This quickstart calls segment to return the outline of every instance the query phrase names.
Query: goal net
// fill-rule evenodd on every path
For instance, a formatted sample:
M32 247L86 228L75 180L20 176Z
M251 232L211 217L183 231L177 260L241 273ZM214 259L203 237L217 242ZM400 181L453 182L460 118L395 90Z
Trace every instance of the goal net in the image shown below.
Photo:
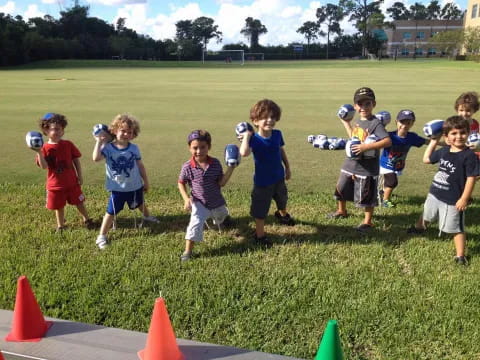
M264 53L244 53L245 61L263 61L264 59Z
M202 56L202 63L208 62L235 63L243 65L245 60L244 50L220 50L216 51L203 51Z

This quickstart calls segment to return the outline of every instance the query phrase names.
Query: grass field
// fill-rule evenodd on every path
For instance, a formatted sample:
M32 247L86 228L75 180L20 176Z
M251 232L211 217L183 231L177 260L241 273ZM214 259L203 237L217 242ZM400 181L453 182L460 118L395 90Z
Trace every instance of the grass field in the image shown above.
M263 62L244 66L122 62L65 62L42 63L0 71L0 102L4 144L0 161L0 275L0 308L13 309L16 277L26 274L46 315L55 317L143 331L147 331L155 296L164 295L177 337L241 347L309 359L313 358L327 320L337 318L346 359L480 359L479 295L480 256L480 191L475 190L476 201L467 213L470 266L463 269L453 264L453 245L449 237L438 237L434 227L423 237L408 237L404 230L417 218L436 167L421 164L422 150L413 148L396 194L399 207L393 210L380 209L376 214L376 230L367 237L359 237L352 228L360 222L362 213L352 208L352 217L335 223L324 216L335 207L332 193L344 155L342 151L317 151L305 142L307 134L345 135L335 113L340 104L351 103L354 89L366 85L376 90L378 110L387 110L394 114L404 107L415 111L418 121L413 130L419 132L426 121L453 115L453 102L462 91L477 90L480 71L477 63L440 61L381 61ZM213 134L213 155L221 158L225 144L236 142L233 129L237 122L246 120L251 104L264 97L275 99L284 111L278 127L283 132L292 168L289 208L300 224L292 228L281 228L269 217L267 229L276 245L266 251L249 242L253 223L248 215L253 159L244 159L224 191L238 228L222 233L207 231L205 243L198 247L199 259L183 265L179 261L188 215L182 212L182 200L175 187L181 164L188 158L186 136L192 129L205 128ZM33 154L24 144L24 133L36 129L36 119L50 111L64 113L69 119L65 137L74 141L82 152L88 211L99 220L104 212L107 195L103 188L104 167L90 160L93 143L91 128L96 123L109 123L116 113L129 112L141 119L142 132L137 139L153 188L146 198L153 214L160 217L161 224L135 230L132 212L122 212L119 229L111 234L112 246L102 254L94 247L95 232L80 228L75 212L70 207L66 215L71 228L61 236L53 233L54 216L44 209L44 172L34 167Z

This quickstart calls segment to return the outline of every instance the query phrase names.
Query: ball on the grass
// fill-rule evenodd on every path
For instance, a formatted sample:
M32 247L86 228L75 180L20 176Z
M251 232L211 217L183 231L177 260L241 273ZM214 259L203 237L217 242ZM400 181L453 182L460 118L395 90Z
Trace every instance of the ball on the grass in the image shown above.
M31 131L26 134L26 142L28 147L34 149L38 149L42 147L44 143L43 140L42 134L36 131Z
M307 142L313 144L314 141L316 137L314 136L316 135L308 135L307 138Z

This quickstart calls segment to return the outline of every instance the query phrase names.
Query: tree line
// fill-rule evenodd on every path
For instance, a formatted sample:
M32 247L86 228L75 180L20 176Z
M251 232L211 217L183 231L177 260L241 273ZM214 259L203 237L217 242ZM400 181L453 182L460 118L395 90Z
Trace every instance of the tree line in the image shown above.
M26 20L19 16L13 16L0 13L0 66L23 64L32 61L52 59L108 59L199 60L208 43L213 40L220 42L223 34L213 20L208 17L200 17L194 20L181 20L176 23L176 33L174 39L155 40L147 35L143 35L125 26L125 18L119 18L114 25L101 19L89 16L89 7L76 4L72 7L60 12L59 20L47 15ZM308 21L296 30L306 38L307 46L301 55L293 53L291 44L272 46L259 46L259 37L268 32L267 27L258 19L251 17L245 18L245 25L239 32L246 37L248 43L227 44L223 46L223 50L244 50L250 52L263 52L268 59L286 59L301 56L305 58L330 58L360 56L365 56L367 52L375 53L385 40L378 37L373 30L393 27L379 8L383 0L372 1L366 0L339 0L338 4L329 3L318 8L316 12L316 21ZM448 3L441 7L438 0L433 0L426 6L418 2L407 8L403 2L395 2L386 12L394 20L444 19L449 20L460 19L464 13L453 3ZM339 23L346 18L355 26L357 33L350 35L345 35ZM326 44L314 42L321 38L326 38Z

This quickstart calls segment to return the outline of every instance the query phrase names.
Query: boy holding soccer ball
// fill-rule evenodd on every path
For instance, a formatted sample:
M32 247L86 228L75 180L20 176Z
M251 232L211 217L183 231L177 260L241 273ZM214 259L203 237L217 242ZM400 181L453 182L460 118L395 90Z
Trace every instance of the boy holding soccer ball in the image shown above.
M445 121L443 127L443 134L448 145L436 151L439 139L431 139L430 143L424 153L423 160L424 164L439 164L438 170L433 179L430 190L424 205L423 215L418 219L417 223L408 230L409 233L422 234L430 222L438 220L440 232L444 232L453 235L456 254L453 260L460 265L467 265L465 254L466 234L464 224L465 212L475 185L475 179L480 173L479 163L475 153L465 145L471 128L467 120L460 116L452 116Z
M65 229L65 225L64 208L67 203L76 206L83 219L84 225L89 229L94 228L94 223L89 217L84 204L85 198L82 192L81 187L83 181L81 164L79 160L81 153L71 141L62 139L68 122L64 115L52 113L47 113L44 117L39 120L39 125L44 135L48 137L48 142L39 148L31 148L37 152L36 160L37 165L44 169L48 170L46 186L47 192L47 209L54 210L57 224L57 231L61 231Z
M108 134L102 133L94 137L96 141L93 151L92 157L95 162L105 159L106 177L106 187L110 194L107 209L103 219L99 234L96 240L97 246L101 249L106 248L108 244L107 239L107 234L113 224L116 215L123 209L126 202L131 210L138 208L143 216L143 220L149 222L157 223L160 221L155 217L150 215L147 207L144 201L144 192L149 191L149 183L147 175L138 146L130 142L137 137L140 131L139 122L133 116L125 114L115 116L109 128L109 132L114 136L113 142L109 142Z
M284 141L281 131L274 129L281 116L281 109L276 103L267 98L256 103L251 109L250 118L257 130L256 134L248 130L241 134L240 154L245 157L253 153L255 165L254 184L251 196L251 206L250 213L254 217L256 226L254 238L258 243L267 246L272 246L271 242L267 237L264 230L265 220L268 214L272 199L276 202L277 210L274 215L282 225L292 226L296 223L287 211L288 194L285 180L289 180L291 175L289 162L284 147Z
M372 89L365 86L356 90L354 94L354 107L360 116L357 120L348 121L341 119L349 138L358 138L361 142L350 147L354 156L346 158L342 166L340 176L336 185L335 196L337 200L337 211L328 216L334 219L347 217L346 201L353 201L357 207L364 207L364 221L356 228L360 233L368 232L373 226L372 220L374 207L378 205L377 190L377 184L379 172L379 149L391 146L391 140L382 123L373 114L373 110L376 105L375 95ZM373 142L365 141L373 136L377 139Z
M214 223L220 226L225 225L229 218L229 214L224 197L221 192L221 187L225 186L229 180L237 163L233 163L227 167L227 171L224 174L221 164L219 160L208 155L212 141L210 133L204 130L195 130L188 135L187 142L191 156L190 160L183 164L178 180L178 189L184 201L184 210L191 212L190 221L187 228L185 237L186 241L185 250L180 257L181 261L188 261L192 258L194 245L203 240L203 230L207 219L213 218ZM187 186L191 189L191 194L188 193Z

